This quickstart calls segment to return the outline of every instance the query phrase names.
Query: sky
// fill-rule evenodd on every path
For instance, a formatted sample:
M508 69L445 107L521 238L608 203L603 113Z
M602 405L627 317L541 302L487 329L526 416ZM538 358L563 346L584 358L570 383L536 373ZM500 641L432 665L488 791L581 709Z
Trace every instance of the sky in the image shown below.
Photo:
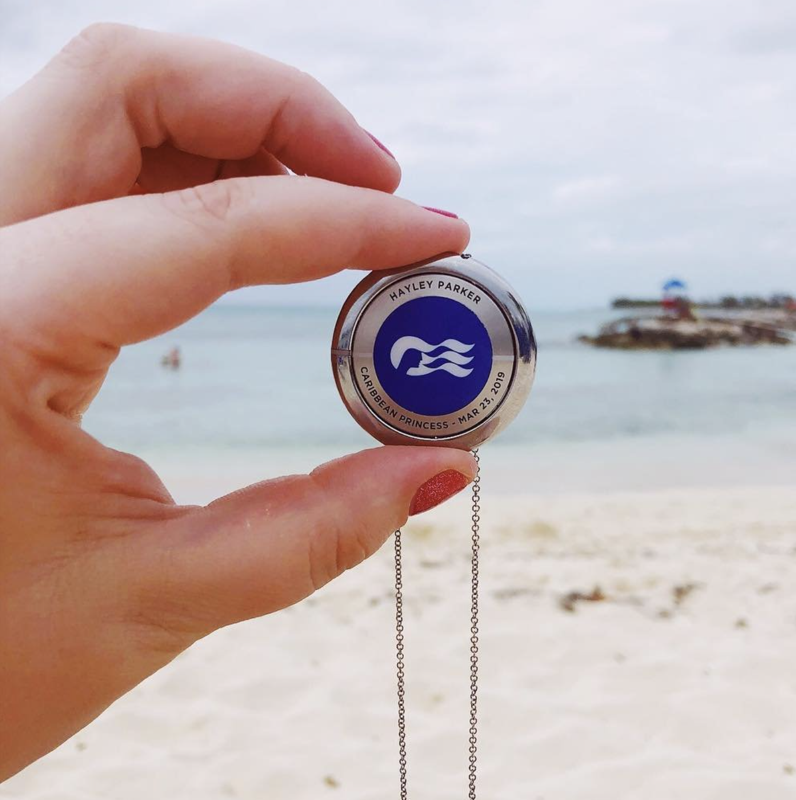
M20 85L85 24L105 20L224 39L300 67L322 81L399 159L405 177L397 193L420 203L454 210L472 225L471 253L504 275L533 309L597 307L617 295L652 296L669 277L685 278L694 297L796 290L796 4L791 0L569 0L420 1L224 0L0 0L0 97ZM351 273L312 285L242 290L233 302L325 303L357 280Z

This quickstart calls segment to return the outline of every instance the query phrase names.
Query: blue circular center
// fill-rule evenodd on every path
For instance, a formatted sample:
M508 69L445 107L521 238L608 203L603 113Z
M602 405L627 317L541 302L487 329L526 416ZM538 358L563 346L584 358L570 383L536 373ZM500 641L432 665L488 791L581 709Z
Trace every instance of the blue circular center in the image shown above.
M460 302L445 297L421 297L404 303L386 318L376 337L373 356L376 374L384 390L395 402L409 411L423 416L443 416L463 408L476 398L486 383L492 368L492 346L487 330L476 314Z

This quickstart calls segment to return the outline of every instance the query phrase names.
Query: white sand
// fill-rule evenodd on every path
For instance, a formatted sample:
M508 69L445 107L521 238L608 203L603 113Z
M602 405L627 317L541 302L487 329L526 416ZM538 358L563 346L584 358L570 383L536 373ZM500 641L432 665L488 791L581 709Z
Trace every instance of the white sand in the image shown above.
M492 800L793 800L796 796L796 493L790 489L733 489L627 494L491 497L487 480L483 518L480 797ZM17 799L190 800L233 798L280 800L344 797L356 800L397 797L391 547L296 608L215 634L113 706L102 717L54 753L0 787L0 797ZM468 575L468 502L460 499L411 523L405 547L410 794L418 800L461 800L466 794ZM577 604L574 614L562 609L558 600L573 589L588 592L598 584L608 597L605 602ZM673 602L674 588L694 584L680 604Z

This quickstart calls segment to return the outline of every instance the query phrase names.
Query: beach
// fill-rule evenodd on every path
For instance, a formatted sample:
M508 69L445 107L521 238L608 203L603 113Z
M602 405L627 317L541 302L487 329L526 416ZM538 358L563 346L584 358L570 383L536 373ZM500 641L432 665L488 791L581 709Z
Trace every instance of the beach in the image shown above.
M503 437L483 448L478 796L495 800L792 800L796 795L796 431L796 348L655 354L596 352L574 342L574 335L609 317L608 312L539 315L540 360L536 386L524 411ZM377 555L294 608L213 633L123 698L56 751L0 786L3 800L219 800L398 797L392 546L389 542ZM327 348L335 310L261 310L219 308L163 338L125 350L84 423L87 430L108 444L143 456L155 467L179 503L204 503L249 483L297 471L374 443L348 418L333 388ZM466 494L408 523L404 543L409 797L451 800L467 796L470 500ZM176 343L183 349L182 370L160 370L159 357Z
M785 800L796 796L796 551L796 494L788 487L507 495L496 490L485 471L482 506L479 797L532 800L718 798L725 800ZM52 754L0 787L0 797L24 800L183 798L368 798L397 795L397 766L392 549L389 542L377 556L292 609L215 633L151 678ZM469 499L466 495L410 522L405 531L404 557L410 794L415 797L456 798L466 794L469 630Z
M796 149L796 2L408 2L330 2L0 0L0 768L0 800L796 800ZM380 550L293 606L214 631L162 665L201 631L306 594L383 541ZM407 451L344 459L386 441L404 443ZM418 446L474 448L472 455L418 453ZM3 776L56 743L60 745L6 780Z

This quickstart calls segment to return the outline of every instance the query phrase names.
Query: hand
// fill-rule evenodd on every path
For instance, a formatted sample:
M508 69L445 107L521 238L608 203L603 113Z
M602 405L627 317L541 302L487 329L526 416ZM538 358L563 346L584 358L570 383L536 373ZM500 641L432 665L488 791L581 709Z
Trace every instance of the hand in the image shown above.
M69 738L117 698L213 629L293 604L374 552L405 520L418 487L450 469L458 489L475 475L471 455L451 449L382 447L340 459L311 472L252 486L203 507L177 506L154 471L134 456L108 449L80 429L80 420L122 346L163 333L190 318L224 293L244 285L314 280L346 267L383 269L465 248L468 226L392 196L400 168L319 84L298 71L235 47L116 26L93 26L69 44L42 72L0 106L0 320L0 780Z

